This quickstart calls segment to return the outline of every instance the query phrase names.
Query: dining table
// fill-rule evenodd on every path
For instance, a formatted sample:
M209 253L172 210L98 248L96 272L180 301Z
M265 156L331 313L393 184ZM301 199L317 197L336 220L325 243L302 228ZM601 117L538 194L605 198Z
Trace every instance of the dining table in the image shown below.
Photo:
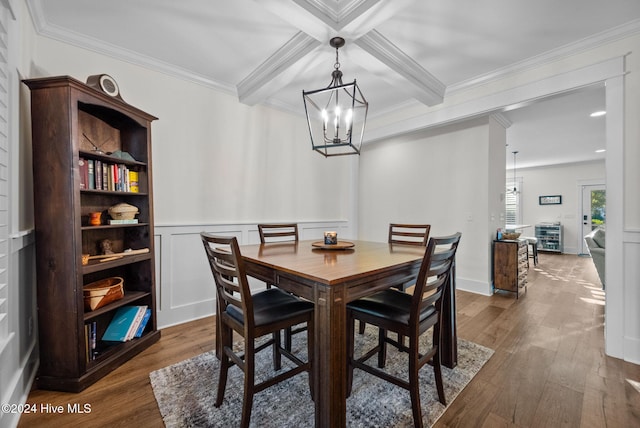
M314 350L313 359L315 402L315 427L346 427L347 371L347 314L346 305L353 300L370 295L387 288L415 280L424 257L425 247L355 240L351 241L339 241L339 246L324 245L323 241L304 240L239 246L247 275L277 286L281 289L315 303L314 328ZM457 364L457 343L455 321L455 280L446 289L443 304L443 336L441 342L442 364L451 368Z

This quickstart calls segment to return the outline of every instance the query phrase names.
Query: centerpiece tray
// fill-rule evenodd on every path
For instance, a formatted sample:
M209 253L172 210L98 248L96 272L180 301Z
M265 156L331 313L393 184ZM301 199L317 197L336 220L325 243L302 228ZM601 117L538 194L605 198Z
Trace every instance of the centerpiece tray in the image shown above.
M356 245L352 242L346 241L339 241L335 244L325 244L324 241L317 241L312 243L312 246L319 249L334 250L343 250L352 248Z

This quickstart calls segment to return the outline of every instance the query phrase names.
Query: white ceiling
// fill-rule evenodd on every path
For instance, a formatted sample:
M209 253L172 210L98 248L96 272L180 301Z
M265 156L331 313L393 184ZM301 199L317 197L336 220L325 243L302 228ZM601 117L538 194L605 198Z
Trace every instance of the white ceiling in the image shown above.
M340 50L340 62L346 83L355 78L370 104L369 115L374 118L400 108L418 104L435 105L456 91L482 83L511 71L539 64L562 55L598 45L640 30L640 0L536 0L235 0L231 1L211 0L27 0L36 29L41 34L235 94L241 102L249 105L266 104L302 114L302 91L328 86L336 52L328 43L331 37L340 36L346 39L346 46ZM509 131L508 153L518 149L518 166L581 161L605 157L593 152L604 144L604 119L592 120L585 114L604 105L603 87L564 96L505 113L513 123Z

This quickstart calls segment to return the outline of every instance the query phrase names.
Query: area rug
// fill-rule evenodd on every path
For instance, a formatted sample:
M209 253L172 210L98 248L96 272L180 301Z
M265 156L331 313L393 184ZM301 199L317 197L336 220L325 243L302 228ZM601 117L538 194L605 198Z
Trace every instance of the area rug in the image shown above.
M243 374L236 366L232 367L229 372L224 402L220 408L214 407L219 366L213 350L168 367L150 373L151 384L164 422L167 427L232 427L239 426L242 402L243 384ZM409 392L360 370L354 370L353 392L347 401L347 427L413 427ZM251 427L314 427L314 404L310 397L307 374L303 373L267 389L255 395L251 418ZM443 379L447 404L451 403L493 354L493 350L465 340L458 339L458 365L453 369L443 368ZM424 426L431 427L447 408L438 402L432 368L426 365L420 371L422 408ZM386 370L397 375L407 374L407 357L390 346L388 350ZM256 382L273 372L271 349L259 353L256 358ZM368 325L364 335L356 334L356 356L373 347L377 339L377 331ZM304 334L294 335L293 351L306 359ZM424 334L425 343L429 341L428 334ZM369 361L375 364L376 356ZM283 367L288 360L283 357Z

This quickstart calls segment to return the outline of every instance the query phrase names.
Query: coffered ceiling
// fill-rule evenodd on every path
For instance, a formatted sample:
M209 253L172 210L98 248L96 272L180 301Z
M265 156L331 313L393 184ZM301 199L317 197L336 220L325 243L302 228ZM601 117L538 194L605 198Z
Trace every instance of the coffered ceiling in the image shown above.
M356 80L370 104L370 117L374 118L411 105L436 105L456 91L486 82L497 77L640 31L640 0L537 0L235 0L231 1L209 0L26 0L38 34L77 45L236 95L239 101L248 105L265 104L302 114L302 89L315 89L329 85L335 60L335 50L329 46L329 39L337 35L346 39L346 46L340 50L339 59L345 82ZM528 120L513 112L518 121Z

